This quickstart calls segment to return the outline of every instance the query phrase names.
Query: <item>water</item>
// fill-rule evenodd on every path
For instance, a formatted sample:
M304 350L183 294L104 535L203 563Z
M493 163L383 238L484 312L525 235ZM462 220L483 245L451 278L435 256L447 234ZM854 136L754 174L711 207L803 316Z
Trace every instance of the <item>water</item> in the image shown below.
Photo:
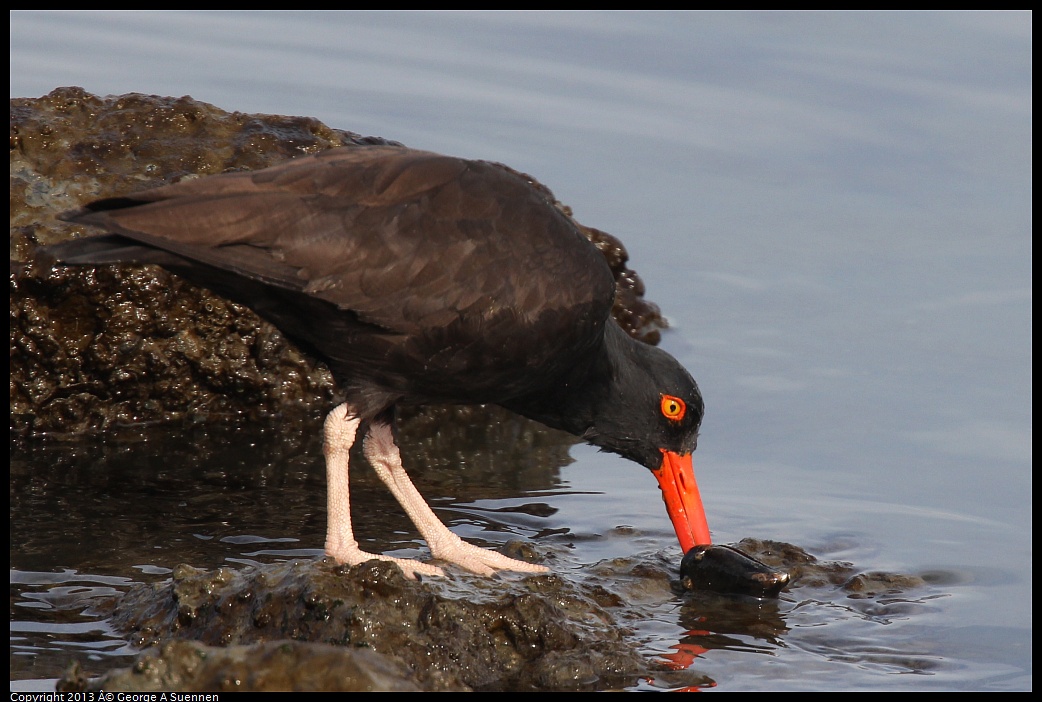
M663 342L698 378L708 404L696 465L715 540L726 542L749 536L784 540L864 568L936 575L940 594L882 622L859 611L837 608L836 625L820 627L822 611L796 601L780 603L787 630L767 656L736 648L710 651L698 663L725 689L1031 689L1031 204L1032 34L1030 13L756 13L30 12L11 13L11 97L40 96L61 85L79 85L96 94L187 94L229 110L314 116L331 126L396 139L410 146L500 161L537 176L586 223L622 237L637 268L674 326ZM11 529L50 543L31 559L12 543L12 669L19 680L55 677L52 661L79 647L120 653L123 642L80 631L54 614L67 588L106 589L154 576L183 560L210 567L257 552L234 541L262 534L271 550L309 553L321 543L321 479L303 470L267 489L316 488L319 506L301 506L303 523L258 527L230 512L198 517L198 535L176 544L160 533L140 533L119 489L91 497L117 520L97 529L132 533L123 571L106 558L60 557L70 546L15 511ZM573 463L540 485L553 516L510 521L503 531L531 535L558 528L575 536L576 565L668 547L670 534L653 481L622 461L576 446ZM683 628L683 608L671 601L655 612L651 647L667 648ZM12 480L12 487L54 501L53 485ZM637 538L611 531L619 525L637 530Z

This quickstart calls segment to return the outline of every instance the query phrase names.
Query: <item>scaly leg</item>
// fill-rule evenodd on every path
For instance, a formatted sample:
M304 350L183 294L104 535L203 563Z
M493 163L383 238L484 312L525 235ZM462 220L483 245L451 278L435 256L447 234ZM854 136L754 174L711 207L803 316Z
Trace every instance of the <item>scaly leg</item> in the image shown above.
M518 560L469 544L448 529L437 517L409 478L402 465L400 454L393 437L391 426L383 423L373 423L364 440L364 452L380 479L387 485L427 542L433 556L479 574L489 575L498 570L510 570L526 572L548 572L548 568Z
M324 451L327 469L327 502L328 510L325 552L339 562L354 565L373 559L395 562L408 578L414 579L419 575L444 575L444 571L436 566L408 559L403 559L365 552L361 550L353 534L349 488L349 453L356 439L360 420L351 414L350 407L345 403L333 409L326 418L324 426Z

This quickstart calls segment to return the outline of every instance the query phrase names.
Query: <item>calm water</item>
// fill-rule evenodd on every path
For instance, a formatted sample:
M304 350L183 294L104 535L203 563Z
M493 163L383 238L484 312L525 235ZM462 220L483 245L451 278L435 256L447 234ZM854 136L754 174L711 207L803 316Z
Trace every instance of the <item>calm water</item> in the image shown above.
M61 85L79 85L94 93L187 94L229 110L314 116L330 125L451 154L503 161L544 181L585 223L622 237L649 291L674 324L664 343L700 381L708 405L696 465L716 541L752 536L784 540L863 568L939 574L945 595L881 622L865 616L814 640L796 602L785 604L789 634L765 656L739 649L708 652L698 664L725 689L1031 689L1032 448L1031 229L1032 17L1025 13L784 14L766 13L510 13L18 12L11 13L11 97L38 97ZM205 567L257 557L245 543L262 531L269 556L282 538L294 540L290 556L321 545L321 513L303 529L274 533L262 528L202 515L196 528L186 520L183 548L148 533L119 573L91 559L61 557L62 543L48 544L31 557L12 541L12 677L54 678L47 661L81 647L102 655L122 650L117 638L101 646L96 625L65 622L55 614L62 598L84 586L98 593L165 572L181 560ZM504 531L532 537L544 529L568 529L576 538L575 567L608 557L668 549L672 537L653 480L619 460L576 446L569 465L542 487L554 516L511 521ZM650 648L667 649L682 628L663 604L647 634ZM322 477L282 467L275 487L314 485L321 508ZM11 529L47 542L47 524L13 512ZM119 520L125 493L94 495ZM32 491L31 464L11 487ZM881 650L899 661L929 660L921 667L875 659ZM623 524L645 536L635 539L614 535ZM474 497L475 509L494 509L496 500Z

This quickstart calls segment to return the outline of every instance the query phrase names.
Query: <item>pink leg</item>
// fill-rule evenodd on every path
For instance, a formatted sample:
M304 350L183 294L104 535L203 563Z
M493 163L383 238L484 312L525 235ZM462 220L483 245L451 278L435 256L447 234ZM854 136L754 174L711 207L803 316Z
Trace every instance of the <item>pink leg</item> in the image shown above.
M437 517L410 480L402 465L399 451L394 441L391 426L384 424L373 424L364 439L364 452L380 479L387 485L427 542L434 557L458 565L463 568L482 575L489 575L498 570L510 570L528 572L547 572L548 568L518 560L469 544L448 529Z
M399 565L407 577L415 579L419 575L444 575L443 570L436 566L412 560L394 558L361 550L354 536L350 510L349 477L349 453L355 441L360 419L350 414L350 407L345 403L332 410L326 418L324 426L324 451L327 469L327 500L328 510L325 552L339 562L354 565L373 559L391 561Z

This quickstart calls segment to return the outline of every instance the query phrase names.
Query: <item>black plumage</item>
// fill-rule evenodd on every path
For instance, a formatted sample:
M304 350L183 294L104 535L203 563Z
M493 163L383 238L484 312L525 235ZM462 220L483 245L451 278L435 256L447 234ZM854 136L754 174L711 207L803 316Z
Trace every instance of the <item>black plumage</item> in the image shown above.
M641 463L660 474L666 455L686 458L688 474L704 407L695 381L669 354L629 338L610 316L615 286L607 263L541 185L502 165L454 158L392 146L365 146L331 150L262 170L189 180L131 195L100 200L62 216L68 221L105 228L110 234L48 247L56 259L73 266L123 261L154 263L254 310L328 365L348 401L327 420L326 452L332 491L334 455L351 444L358 427L364 427L377 463L387 458L390 476L401 471L388 427L396 405L430 403L495 403ZM468 551L461 564L479 572L525 564L467 560L473 547L463 544ZM700 503L679 509L700 512L690 541L709 542ZM360 560L353 547L329 547L330 554L348 562ZM346 456L337 470L346 497ZM356 422L344 438L334 422ZM458 560L452 548L438 552L434 555ZM679 517L670 510L683 544ZM348 507L346 535L353 544ZM430 571L403 565L409 573Z

